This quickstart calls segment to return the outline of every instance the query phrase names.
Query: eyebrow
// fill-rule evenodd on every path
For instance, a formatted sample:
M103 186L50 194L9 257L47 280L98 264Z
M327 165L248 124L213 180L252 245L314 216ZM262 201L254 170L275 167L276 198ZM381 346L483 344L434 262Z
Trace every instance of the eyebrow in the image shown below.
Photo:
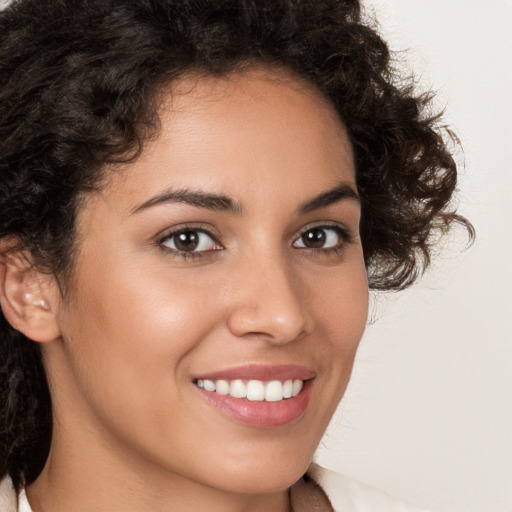
M198 191L193 191L186 189L179 189L165 191L151 198L134 208L131 213L135 214L157 205L168 203L183 203L196 207L212 211L230 213L240 216L243 212L243 208L238 201L223 195ZM346 183L342 183L332 189L324 192L307 201L298 208L299 214L303 214L326 207L346 199L360 200L359 196L352 186Z
M207 193L200 191L193 191L185 189L180 189L176 190L169 190L155 196L144 202L132 210L132 214L138 213L149 208L160 204L169 203L183 203L200 208L218 212L223 212L241 215L243 210L241 206L237 201L225 196L212 193Z
M332 189L322 193L313 198L302 205L298 209L299 213L303 214L326 207L346 199L351 199L360 202L360 197L354 188L349 183L342 183Z

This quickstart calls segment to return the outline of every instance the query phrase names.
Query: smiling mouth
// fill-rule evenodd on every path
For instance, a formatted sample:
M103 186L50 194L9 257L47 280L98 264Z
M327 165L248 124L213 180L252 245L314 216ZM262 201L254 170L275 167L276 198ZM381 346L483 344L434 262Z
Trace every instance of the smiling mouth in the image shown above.
M234 398L257 402L278 402L295 397L301 392L304 386L304 381L300 379L288 379L283 381L277 380L264 381L255 379L246 381L241 379L229 380L220 379L216 380L202 379L195 379L194 384L200 388L212 393L225 396L229 395Z

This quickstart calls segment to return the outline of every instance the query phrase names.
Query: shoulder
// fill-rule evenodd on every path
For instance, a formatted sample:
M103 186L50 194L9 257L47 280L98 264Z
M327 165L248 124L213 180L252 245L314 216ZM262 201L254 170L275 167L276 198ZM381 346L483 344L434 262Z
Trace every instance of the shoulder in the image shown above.
M335 472L323 468L317 465L313 464L308 471L308 475L320 485L328 497L335 511L366 512L426 512L411 506L404 502L378 490Z
M31 510L23 490L20 494L19 501L11 481L9 477L5 477L0 482L0 512L31 512Z

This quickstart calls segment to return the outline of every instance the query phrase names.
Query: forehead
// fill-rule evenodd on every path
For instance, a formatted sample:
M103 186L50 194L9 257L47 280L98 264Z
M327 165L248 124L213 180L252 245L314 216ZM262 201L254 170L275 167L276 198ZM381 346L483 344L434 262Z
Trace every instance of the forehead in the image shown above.
M333 106L313 85L287 72L257 68L220 77L205 76L197 73L186 75L160 94L161 107L159 113L161 128L157 138L146 143L143 153L135 163L129 164L124 172L113 174L113 179L105 192L112 191L122 187L125 198L128 202L131 195L155 194L159 187L186 188L204 188L209 191L236 196L271 188L283 191L283 184L291 197L295 186L303 191L305 180L309 182L311 195L344 181L355 182L352 150L345 128Z

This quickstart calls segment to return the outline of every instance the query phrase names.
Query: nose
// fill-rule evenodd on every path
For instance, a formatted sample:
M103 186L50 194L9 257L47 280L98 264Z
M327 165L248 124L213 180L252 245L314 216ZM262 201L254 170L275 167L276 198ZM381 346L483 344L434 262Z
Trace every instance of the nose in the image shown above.
M268 256L249 261L230 277L236 277L233 289L234 300L228 316L228 327L236 337L257 338L264 339L273 344L285 344L300 338L312 331L313 327L313 317L307 305L306 296L307 292L297 275L283 257L270 258Z

